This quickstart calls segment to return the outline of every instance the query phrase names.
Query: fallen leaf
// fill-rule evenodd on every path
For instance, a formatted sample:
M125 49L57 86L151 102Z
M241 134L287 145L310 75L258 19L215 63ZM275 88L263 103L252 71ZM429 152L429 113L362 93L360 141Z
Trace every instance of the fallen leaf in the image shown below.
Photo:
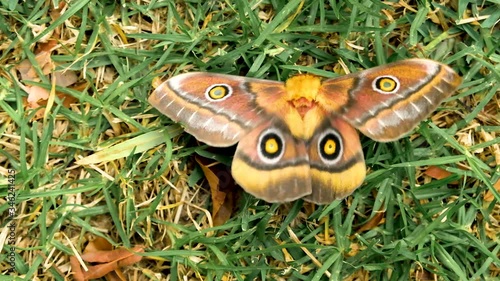
M26 109L37 109L47 104L48 99L50 94L48 90L44 88L37 86L25 86L21 84L21 88L28 94L28 97L23 99ZM45 112L44 108L36 112L33 118L36 120L43 118Z
M444 169L437 166L429 166L424 172L424 174L430 177L438 180L446 178L454 174ZM457 181L453 181L449 183L456 185L460 183Z
M435 274L428 271L420 267L415 273L415 280L418 281L430 281L437 280L437 276Z
M35 60L37 61L38 65L41 69L43 74L45 75L49 75L53 70L55 68L55 64L53 62L51 58L51 52L47 51L42 51L36 55Z
M110 278L112 279L118 276L123 275L120 270L120 267L125 267L139 262L143 256L136 254L144 252L144 246L140 245L137 245L131 249L122 248L113 250L95 250L102 248L108 249L110 244L102 240L96 239L87 246L81 256L83 261L91 263L101 263L96 265L87 265L88 271L83 271L75 256L70 257L70 262L75 279L79 281L83 281L100 278L105 276L108 280L108 274L111 274Z
M118 269L118 265L116 261L115 262L111 262L97 265L93 266L89 266L89 271L85 272L84 273L85 280L95 279L103 277L115 270Z
M44 101L46 101L49 97L50 92L46 89L35 85L33 86L27 86L25 90L28 94L27 101L30 106L30 108L36 108L40 107L39 102Z
M382 223L385 216L385 212L383 211L379 211L367 222L359 228L356 232L357 233L359 233L373 229L375 227L381 223Z
M230 172L226 169L221 169L221 165L211 165L208 163L208 159L197 156L196 161L200 166L206 178L211 191L212 203L212 218L215 226L224 224L231 216L235 205L234 192L237 188L233 178L232 177Z
M36 49L35 54L39 54L43 52L46 52L50 54L50 53L58 47L58 40L52 39L50 39L46 41L48 42L41 42L37 44L37 48Z
M58 7L53 7L55 8L51 9L50 13L49 13L52 20L53 21L57 20L61 15L61 11L67 6L65 1L60 1Z
M124 259L129 257L132 253L127 249L114 249L116 250L100 251L94 251L85 253L81 255L82 259L87 262L104 263L112 261L116 261L117 262ZM137 249L136 249L132 251L137 251ZM141 250L141 248L138 249Z
M65 71L59 71L55 72L55 64L52 60L51 55L52 51L59 46L58 41L54 39L51 39L46 42L37 44L35 60L36 62L36 66L40 69L42 74L51 80L55 81L55 85L63 87L68 87L76 83L78 78L74 71L69 70ZM25 104L27 109L38 109L42 106L46 106L50 91L42 87L31 85L27 85L21 82L17 82L20 86L28 95ZM41 78L34 65L27 59L25 59L14 68L19 72L22 81L41 81ZM59 92L55 92L56 96L63 101L63 106L69 108L71 104L78 101L75 97ZM34 118L39 119L43 117L45 113L45 109L43 109L36 112ZM51 77L48 75L54 75Z
M76 83L78 78L74 71L68 70L66 71L59 71L54 73L54 74L56 81L56 85L63 87L67 87L72 85Z
M71 104L77 103L79 101L77 98L70 95L64 94L66 93L56 92L56 96L61 100L62 100L63 106L66 108L70 108Z
M23 60L22 62L15 66L15 68L20 74L22 80L34 80L38 78L38 76L30 61L26 59L27 60Z
M448 177L452 175L452 173L441 168L436 166L429 166L425 172L423 173L435 179L443 179Z
M490 190L488 190L484 196L484 201L489 202L493 201L494 197L494 195L492 191ZM497 180L495 184L493 184L493 186L497 192L500 192L500 180Z
M21 80L27 80L40 81L39 77L32 63L28 59L22 60L22 62L15 66L15 68L21 75ZM51 59L50 52L46 51L42 51L36 54L35 59L37 66L41 69L43 74L47 75L51 73L55 66Z
M108 251L112 250L113 247L111 243L106 239L101 237L98 237L89 242L85 248L83 253L101 251Z
M70 259L70 263L74 279L77 281L85 281L84 273L79 263L77 258L75 256L71 256Z

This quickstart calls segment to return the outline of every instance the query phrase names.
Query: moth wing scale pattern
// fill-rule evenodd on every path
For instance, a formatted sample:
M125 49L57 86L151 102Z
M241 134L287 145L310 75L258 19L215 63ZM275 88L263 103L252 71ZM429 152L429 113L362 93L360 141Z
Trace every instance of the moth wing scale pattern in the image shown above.
M319 204L327 204L347 196L362 184L366 175L364 158L357 130L374 140L384 142L396 140L409 132L431 113L445 99L450 96L461 83L461 78L446 65L428 59L410 59L369 69L337 78L322 80L311 75L299 75L290 79L286 83L221 74L195 72L178 75L161 84L148 99L150 103L169 118L184 125L186 131L201 141L213 146L230 146L238 143L232 166L233 177L248 193L270 202L289 202L300 198Z

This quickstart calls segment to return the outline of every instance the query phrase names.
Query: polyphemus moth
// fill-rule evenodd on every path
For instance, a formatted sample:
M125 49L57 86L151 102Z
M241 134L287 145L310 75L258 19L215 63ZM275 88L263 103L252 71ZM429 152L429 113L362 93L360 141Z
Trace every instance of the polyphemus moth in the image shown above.
M349 195L363 183L366 173L364 158L357 130L376 141L385 142L396 140L409 132L459 86L461 79L450 67L434 61L423 59L410 59L331 79L325 79L307 74L300 74L282 82L211 73L186 73L171 78L160 85L149 98L149 102L162 113L185 126L186 131L211 146L226 147L238 143L232 165L232 174L235 181L249 193L268 202L285 202L301 198L319 204L326 204Z

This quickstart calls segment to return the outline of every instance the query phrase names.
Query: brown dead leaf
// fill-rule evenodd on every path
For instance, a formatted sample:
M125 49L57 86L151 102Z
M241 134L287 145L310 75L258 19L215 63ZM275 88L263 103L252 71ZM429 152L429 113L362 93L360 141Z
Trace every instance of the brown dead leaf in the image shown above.
M212 218L215 226L221 225L227 221L231 217L235 202L234 197L234 192L237 188L233 179L230 173L227 169L221 168L224 165L211 165L208 163L208 159L196 156L196 161L200 166L210 187L212 199Z
M424 172L424 174L430 177L438 180L446 178L454 174L450 173L452 172L447 171L444 169L437 166L429 166ZM457 181L453 181L449 183L452 184L457 185L460 183Z
M29 95L25 101L25 105L27 109L38 109L43 106L47 106L47 102L49 99L50 91L44 88L37 86L23 84L25 83L20 81L41 81L41 78L36 70L38 67L41 72L41 74L53 81L52 87L55 85L63 87L68 87L76 83L78 78L74 71L62 71L55 72L55 64L52 60L51 55L52 51L59 46L58 41L54 39L50 39L43 43L38 43L35 54L35 66L27 59L18 64L15 68L20 74L21 80L18 82L19 86ZM55 92L57 97L63 101L63 106L69 108L71 104L77 102L76 98L60 92ZM39 119L43 117L45 113L44 109L37 111L34 117L35 119Z
M107 240L101 237L98 237L88 243L83 252L84 254L89 252L106 251L111 251L113 247L111 243Z
M57 48L58 42L58 41L54 39L51 39L46 42L40 43L37 44L37 48L35 53L38 55L39 54L45 52L50 54L53 50Z
M443 179L448 177L452 175L452 173L441 168L436 166L429 166L425 172L423 173L435 179Z
M127 261L125 265L127 265L128 259L132 254L128 249L119 249L104 251L97 251L87 252L81 255L83 260L89 262L101 263L112 262L110 261L116 262L125 260ZM138 250L142 251L142 247L137 248L137 246L131 251L138 251ZM140 255L139 258L140 261Z
M489 202L493 201L494 197L494 195L492 191L490 190L488 190L484 196L484 201ZM497 180L495 184L493 184L493 186L497 192L500 192L500 180Z
M22 80L34 80L39 77L37 75L37 74L30 61L26 59L27 60L23 60L22 62L15 66L15 68L20 74Z
M61 12L66 6L66 2L64 1L60 1L59 4L59 6L52 9L51 9L50 13L49 13L52 20L53 21L57 20L61 16Z
M52 51L58 46L57 40L52 39L45 43L39 43L37 46L36 54L35 58L36 64L41 70L44 75L48 75L52 73L55 68L55 64L52 60L51 55ZM27 80L40 81L40 80L33 64L27 59L25 59L14 68L21 74L21 80Z
M125 274L119 268L109 274L106 275L106 281L128 281L128 280Z
M28 86L22 87L28 94L28 98L24 99L24 103L26 108L31 109L36 109L42 106L46 106L48 98L48 90L37 86ZM70 95L64 94L66 93L56 92L56 96L61 99L64 107L66 108L70 108L71 104L78 102L78 99ZM43 110L42 113L43 116Z
M120 248L120 249L111 250L111 244L103 238L98 238L89 243L81 256L82 260L89 263L100 263L96 265L87 265L88 271L83 271L75 256L70 257L70 262L74 276L76 281L83 281L100 278L106 276L107 279L124 280L118 276L124 276L119 267L125 267L139 262L142 258L142 256L136 254L144 252L144 246L140 245L137 245L131 249Z
M118 261L118 265L121 267L132 265L139 262L141 259L142 261L142 256L135 254L136 253L140 253L144 252L144 246L140 245L139 246L135 246L132 250L133 253L130 253L129 251L129 255L122 259Z
M74 71L69 70L67 71L60 72L60 71L54 73L54 74L56 81L56 85L63 87L67 87L72 85L76 83L78 78Z
M95 279L103 277L117 269L118 269L118 265L116 261L112 262L101 264L94 266L89 266L89 270L86 272L84 272L85 280L88 280Z
M43 51L36 55L35 60L36 60L44 75L48 75L52 72L55 67L55 65L52 60L51 57L51 53L47 51Z
M84 273L79 263L77 258L75 256L71 256L70 259L70 263L72 270L74 278L77 281L85 281Z
M48 99L50 94L48 90L44 88L37 86L25 86L21 84L20 86L28 95L28 97L23 99L24 104L27 109L37 109L47 104ZM36 112L34 116L36 120L43 118L45 112L44 108Z
M373 228L382 223L385 216L385 212L383 211L379 211L367 222L359 228L356 232L357 233L359 233L373 229Z
M25 92L26 90L28 94L27 101L28 103L31 108L37 108L41 105L38 104L43 101L46 101L49 97L50 93L47 89L37 86L28 86L25 88Z
M437 278L435 274L428 271L422 268L419 268L415 273L415 280L418 281L432 281L437 280Z
M71 104L77 103L78 101L78 99L70 95L64 94L66 93L56 92L56 96L63 101L63 106L66 108L70 108Z
M24 104L27 109L38 109L47 105L50 93L47 89L38 86L32 85L34 86L25 86L21 84L20 86L28 95L28 97L23 99ZM61 99L64 107L70 108L71 104L78 102L78 99L70 95L64 94L66 93L56 92L56 96ZM42 109L35 114L34 119L38 120L39 119L43 118L45 111L46 110Z

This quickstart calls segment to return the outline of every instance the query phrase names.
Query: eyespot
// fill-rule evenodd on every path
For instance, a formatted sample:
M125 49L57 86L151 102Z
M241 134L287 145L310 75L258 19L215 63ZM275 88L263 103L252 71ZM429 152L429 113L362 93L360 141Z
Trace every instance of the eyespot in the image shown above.
M399 80L396 77L387 75L386 76L382 76L378 77L373 81L372 88L376 91L383 94L392 94L398 91L400 84Z
M265 139L264 144L263 142L264 147L263 151L271 155L274 155L279 151L280 147L278 143L279 143L279 141L275 136L269 137L269 135L267 139Z
M270 129L263 132L259 138L258 147L258 153L261 159L265 162L269 164L273 164L278 162L281 158L284 153L284 139L281 133L277 130L273 129Z
M207 98L208 99L214 101L221 101L227 98L232 94L232 90L231 87L225 84L216 84L208 87L205 94Z
M324 140L323 149L323 153L324 151L325 155L333 155L338 151L337 146L337 144L335 140L331 138L328 138Z
M343 146L342 139L338 132L332 129L330 129L322 134L319 139L318 146L318 151L321 158L325 163L332 164L336 163L341 158L343 151Z

